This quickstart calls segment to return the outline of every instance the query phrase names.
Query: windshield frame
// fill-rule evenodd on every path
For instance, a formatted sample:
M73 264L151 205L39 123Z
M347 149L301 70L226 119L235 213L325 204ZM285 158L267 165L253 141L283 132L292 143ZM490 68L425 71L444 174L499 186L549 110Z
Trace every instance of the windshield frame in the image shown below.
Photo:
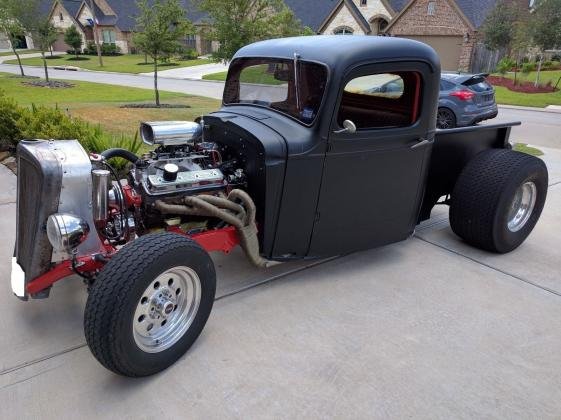
M309 63L322 66L326 72L325 88L318 109L317 114L313 121L309 123L307 123L292 115L275 108L254 103L247 102L226 103L224 93L222 99L222 106L225 107L248 106L268 110L287 117L306 127L313 127L320 119L320 115L322 111L328 95L327 95L331 81L331 69L326 63L315 60L311 60L300 58L298 60L299 63ZM235 61L240 60L262 59L263 60L283 60L293 62L294 58L279 56L247 56L235 57L230 63L230 68L229 68L225 83L225 88L228 83L232 65Z

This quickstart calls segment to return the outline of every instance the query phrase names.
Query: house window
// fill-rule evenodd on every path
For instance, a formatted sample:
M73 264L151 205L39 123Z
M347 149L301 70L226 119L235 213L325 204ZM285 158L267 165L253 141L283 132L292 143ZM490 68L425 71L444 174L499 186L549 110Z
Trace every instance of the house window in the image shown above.
M112 44L114 44L116 40L116 35L114 31L109 29L106 29L102 30L102 37L103 43Z
M379 73L358 77L348 82L343 92L340 108L338 114L338 124L343 127L343 121L350 120L354 122L358 129L386 128L395 127L405 127L414 123L418 117L420 96L421 76L416 72L396 72L394 73Z
M436 9L436 2L434 1L429 1L428 4L427 13L430 17L431 16L435 15Z
M373 34L380 34L384 32L384 31L387 27L389 23L388 20L385 19L381 17L380 17L373 19L370 23L371 30Z
M360 3L361 6L367 6L367 0L361 0Z
M332 32L336 35L353 35L354 31L351 28L347 27L341 27L337 28Z
M63 14L61 13L59 14L60 20L61 21L65 20L64 19Z

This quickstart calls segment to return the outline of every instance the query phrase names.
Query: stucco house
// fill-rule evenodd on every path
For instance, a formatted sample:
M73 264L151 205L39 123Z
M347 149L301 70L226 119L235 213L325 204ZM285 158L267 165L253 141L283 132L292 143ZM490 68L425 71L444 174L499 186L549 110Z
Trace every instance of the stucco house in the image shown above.
M340 0L329 2L333 4L331 10L318 27L317 32L321 34L343 34L366 35L378 35L383 33L389 24L393 17L399 13L405 5L408 0Z

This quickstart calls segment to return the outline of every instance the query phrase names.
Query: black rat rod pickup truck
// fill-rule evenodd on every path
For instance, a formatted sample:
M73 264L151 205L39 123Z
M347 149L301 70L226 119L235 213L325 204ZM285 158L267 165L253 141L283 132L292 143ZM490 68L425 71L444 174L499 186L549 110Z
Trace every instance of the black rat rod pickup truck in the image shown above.
M94 356L104 367L124 376L146 376L167 368L186 352L201 333L214 303L216 275L209 251L229 252L239 244L254 265L265 268L274 261L328 257L406 240L437 203L450 205L450 227L467 243L494 253L507 253L520 245L535 227L546 199L548 172L542 160L512 150L508 140L512 124L480 126L439 131L435 129L440 77L439 58L426 44L404 39L362 36L320 36L264 41L240 49L230 65L221 109L194 122L143 123L140 128L142 138L154 150L139 157L123 149L111 149L99 154L87 154L77 140L22 141L18 147L18 183L17 238L11 276L13 292L22 299L48 297L54 282L74 274L82 277L89 290L84 323L86 340ZM115 157L131 161L125 176L119 176L110 164Z

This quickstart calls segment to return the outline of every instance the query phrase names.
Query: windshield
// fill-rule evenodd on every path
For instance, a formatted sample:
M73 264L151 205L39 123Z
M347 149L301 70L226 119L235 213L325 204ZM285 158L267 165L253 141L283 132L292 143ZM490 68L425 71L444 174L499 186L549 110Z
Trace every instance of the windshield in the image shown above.
M295 60L269 58L244 58L235 60L231 64L224 92L224 104L253 104L273 109L289 115L308 125L313 123L318 113L324 93L327 80L327 69L322 65L298 60L295 72Z

